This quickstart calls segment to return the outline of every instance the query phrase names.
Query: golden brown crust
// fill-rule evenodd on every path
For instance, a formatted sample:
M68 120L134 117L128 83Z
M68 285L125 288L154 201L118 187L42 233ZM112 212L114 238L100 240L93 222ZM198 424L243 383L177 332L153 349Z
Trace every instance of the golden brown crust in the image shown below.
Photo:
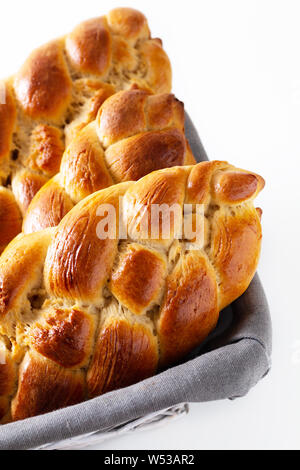
M261 221L263 213L262 209L260 208L256 208L256 211L258 215L260 221Z
M116 182L127 181L135 181L152 172L160 169L183 165L185 157L186 148L186 144L184 136L178 129L172 128L166 130L142 133L113 145L105 151L105 155L108 168Z
M91 352L95 329L95 317L87 314L75 308L66 310L57 308L49 312L43 321L34 324L29 333L29 340L31 345L37 352L61 366L65 368L79 368L86 364Z
M171 94L150 95L149 92L132 87L130 90L118 93L109 98L102 106L97 118L97 131L100 140L106 148L121 140L146 131L158 130L175 127L184 133L184 105Z
M142 90L133 89L126 92L121 92L114 95L105 102L101 108L97 118L97 131L100 139L103 143L105 147L107 147L119 140L129 137L145 130L146 130L146 116L145 118L144 108L148 93Z
M149 38L150 34L149 28L146 19L144 15L138 11L130 8L117 8L109 12L108 16L108 20L111 31L115 34L122 36L128 40L135 41L138 39L142 39Z
M132 312L138 315L144 313L148 310L159 300L167 270L166 260L158 253L136 244L132 244L121 257L119 264L113 272L111 278L110 287L112 294L116 297L118 301Z
M125 319L111 319L104 324L99 333L92 362L88 371L87 378L88 391L89 397L94 397L110 391L128 386L152 376L156 371L158 360L158 353L157 342L151 331L143 325L137 323L131 324Z
M25 240L22 233L11 242L1 256L0 261L0 330L5 327L5 316L12 312L18 312L20 305L26 306L27 295L34 287L38 287L41 283L42 270L49 243L51 238L51 231L46 231L41 233L28 235ZM6 334L5 329L1 333Z
M197 163L197 161L194 156L190 145L188 141L189 140L186 140L186 144L187 148L185 158L184 165L187 166L196 165Z
M16 201L12 192L6 188L0 187L0 228L1 226L0 235L0 255L7 245L21 230L22 224L22 220L21 213L18 206Z
M56 177L49 181L42 187L38 193L38 200L33 197L23 221L23 233L30 233L37 232L49 227L56 227L65 215L72 209L74 205L65 190L60 184Z
M255 174L237 171L229 171L225 172L220 172L215 175L214 180L214 194L213 196L216 201L231 204L239 204L246 199L254 198L263 188L265 184L264 179Z
M12 190L20 209L23 216L23 218L32 200L35 195L47 182L47 178L44 176L26 169L17 172L12 181Z
M1 102L2 96L0 95L1 100L0 101L0 162L8 158L10 152L12 141L12 137L15 126L16 120L16 106L11 88L8 84L4 84L0 82L0 90L2 89L2 85L4 85L4 103Z
M35 170L38 170L50 177L55 175L59 171L61 159L64 151L64 144L62 138L62 133L59 129L52 126L44 125L38 125L33 131L31 135L31 143L30 154L27 165Z
M0 336L0 424L6 424L10 419L10 400L13 395L15 391L15 387L17 374L17 365L10 350L11 346L8 338L4 338Z
M129 44L127 40L119 36L114 35L113 39L112 48L112 59L114 70L126 70L133 75L136 70L138 69L139 65L139 59L137 51L133 46Z
M64 186L72 199L76 203L93 193L112 185L113 181L106 167L104 159L104 151L98 140L94 123L92 123L81 131L73 142L66 150L61 166L61 173Z
M101 76L105 75L110 65L112 51L111 50L111 37L107 23L106 17L101 17L89 20L82 23L75 28L72 33L67 36L66 43L66 50L73 66L81 72Z
M148 97L146 110L148 130L155 130L162 129L170 127L175 127L179 129L184 133L184 123L185 119L184 108L184 104L180 101L172 94L166 93L151 95Z
M99 239L97 233L97 227L101 219L96 216L100 204L111 204L118 209L119 197L126 191L126 184L123 189L115 192L108 189L99 192L80 203L64 218L58 227L48 252L45 269L45 281L48 291L57 297L61 297L71 300L76 299L83 303L101 303L103 296L102 290L110 274L110 268L116 255L118 243L117 239Z
M84 79L79 79L74 82L74 90L75 96L81 97L81 96L85 97L84 103L82 107L81 112L78 116L74 116L73 120L65 126L64 130L65 138L65 149L74 140L79 132L88 124L96 119L98 111L107 98L116 93L116 89L113 85L105 83L99 79L83 78Z
M96 302L102 299L102 290L109 275L108 266L115 257L117 249L117 244L115 240L97 240L96 235L96 224L91 223L89 215L87 212L78 220L76 219L66 234L64 230L64 226L59 227L58 231L49 252L46 267L46 282L48 289L54 296L67 298L72 301L77 298L82 302ZM85 243L85 241L93 239L94 243Z
M33 119L48 119L55 122L60 122L63 113L69 104L71 99L71 90L72 86L70 76L64 59L63 50L63 45L61 41L54 41L39 48L32 53L17 75L15 81L15 89L16 95L25 113Z
M173 363L181 358L202 342L215 327L217 323L219 315L217 295L217 285L214 271L205 257L201 253L193 252L182 257L181 261L167 279L165 299L162 306L159 321L157 325L161 356L161 366Z
M12 395L15 386L16 370L16 366L15 362L11 359L10 354L0 349L0 360L1 358L0 365L0 397ZM0 420L1 418L1 412L0 414Z
M24 419L78 403L83 400L85 396L84 377L83 373L79 371L72 372L61 368L52 362L46 360L41 356L35 353L31 352L27 353L20 367L18 391L12 403L12 417L15 421Z
M0 424L6 424L5 419L5 418L9 411L10 403L9 399L6 397L0 397Z
M226 168L227 167L226 163L222 162L214 161L208 162L203 162L202 165L197 165L192 169L188 179L186 195L186 204L205 204L209 202L211 196L210 193L211 179L214 171L218 169Z
M103 84L95 93L93 97L91 99L89 103L87 119L86 124L96 119L99 110L105 101L116 92L115 88L111 85Z
M188 167L181 168L178 167L170 169L166 169L146 176L140 180L127 191L124 200L124 206L126 222L130 236L133 240L144 241L155 245L170 246L174 237L178 236L182 226L182 205L184 201L186 180L188 173ZM169 208L174 207L174 210L170 211L169 224L170 228L166 238L164 231L164 217L156 217L156 214L151 207L155 206L162 211L162 214L169 212ZM140 206L143 210L138 210Z
M210 257L216 270L220 282L219 289L219 305L220 311L239 297L248 287L256 271L260 253L262 234L259 216L254 208L245 206L245 208L236 209L233 214L227 211L217 211L212 223L211 246Z
M151 89L158 93L165 93L170 91L172 80L172 74L170 62L168 57L162 48L162 44L160 40L154 39L150 40L142 43L139 49L141 54L142 59L144 66L147 71L146 75L144 79L149 85Z

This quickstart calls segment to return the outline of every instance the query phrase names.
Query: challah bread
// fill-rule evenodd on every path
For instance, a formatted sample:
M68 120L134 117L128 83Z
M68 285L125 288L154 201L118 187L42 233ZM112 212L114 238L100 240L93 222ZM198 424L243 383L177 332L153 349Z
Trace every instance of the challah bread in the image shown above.
M184 128L184 106L172 94L152 94L134 87L129 90L118 92L106 100L98 112L97 119L81 130L69 145L63 155L60 172L38 191L31 203L24 218L23 231L29 233L57 225L67 212L77 203L92 193L119 182L137 180L153 171L174 166L195 164L196 163L185 137Z
M261 245L261 210L254 207L253 201L264 186L264 180L256 174L238 169L224 162L205 162L193 166L175 167L154 172L135 182L123 182L92 194L80 202L65 216L57 227L29 234L20 234L10 243L0 258L0 406L2 422L27 418L78 402L140 381L173 364L202 342L217 324L220 311L246 291L256 271ZM199 204L203 209L200 230L204 235L197 240L185 230L181 233L186 217L193 220ZM152 207L173 208L175 203L181 208L170 216L169 237L164 237L162 218L154 219ZM106 214L108 207L115 209L113 228L102 237L100 228L109 224ZM149 227L154 230L157 236L149 237ZM128 237L124 236L123 226L127 227Z
M158 93L169 93L171 89L171 65L160 40L151 38L146 18L138 11L128 8L119 8L110 12L107 16L86 21L65 37L53 41L34 51L17 74L0 84L0 175L0 183L7 191L1 190L0 199L0 250L21 230L22 217L35 193L53 176L59 171L61 159L66 145L80 129L96 118L97 113L102 103L116 91L126 89L134 83L141 88Z

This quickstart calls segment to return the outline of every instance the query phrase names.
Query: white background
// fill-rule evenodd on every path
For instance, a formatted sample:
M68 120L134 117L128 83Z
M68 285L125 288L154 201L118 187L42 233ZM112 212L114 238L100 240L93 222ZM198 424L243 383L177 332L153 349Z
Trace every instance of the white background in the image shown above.
M300 1L252 0L129 0L125 3L120 0L79 0L23 1L9 0L0 4L0 12L0 76L5 77L15 72L31 50L41 43L67 32L84 19L103 14L115 6L131 6L140 9L147 15L154 37L161 37L172 61L174 74L174 92L185 104L198 129L210 159L227 160L240 167L258 172L266 178L267 186L257 202L263 209L264 243L259 272L269 300L274 327L273 371L245 398L232 402L228 401L193 405L188 417L160 429L127 436L106 443L100 448L113 449L247 449L300 448L300 310L299 305L300 277L299 258L300 226L299 222L300 180Z

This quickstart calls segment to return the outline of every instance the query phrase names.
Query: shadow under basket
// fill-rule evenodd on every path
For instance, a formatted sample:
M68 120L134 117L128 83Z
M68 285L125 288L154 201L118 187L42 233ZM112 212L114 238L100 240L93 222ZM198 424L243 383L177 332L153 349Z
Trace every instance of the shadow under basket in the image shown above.
M182 363L144 381L130 387L112 392L80 404L44 415L0 427L0 449L66 449L79 448L99 443L117 435L168 422L185 415L188 411L187 403L239 398L244 396L270 371L272 342L272 329L268 304L260 280L256 274L248 290L228 308L221 313L218 326L206 341L189 355ZM206 161L207 157L197 132L188 115L186 115L186 134L197 161Z

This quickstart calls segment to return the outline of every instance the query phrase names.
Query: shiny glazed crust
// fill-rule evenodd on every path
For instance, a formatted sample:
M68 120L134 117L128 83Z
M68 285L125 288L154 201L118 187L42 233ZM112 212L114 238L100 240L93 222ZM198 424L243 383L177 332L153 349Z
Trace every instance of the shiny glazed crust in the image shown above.
M0 257L0 407L2 423L23 419L82 401L110 391L136 383L175 363L203 341L216 326L221 310L241 295L248 287L255 273L259 257L262 236L260 220L262 210L254 208L253 201L264 186L264 180L254 173L238 169L224 162L206 162L193 166L173 167L154 172L135 182L124 182L96 192L79 202L61 221L57 227L29 234L21 234L12 241ZM108 204L115 208L117 220L121 219L128 228L129 236L126 240L119 232L117 224L113 238L99 237L99 227L102 217L98 207ZM191 249L190 240L185 231L179 234L186 217L194 221L196 204L203 204L203 235ZM170 218L170 236L166 239L162 238L160 220L152 224L151 204L179 205ZM156 237L148 238L146 219L156 230ZM105 133L107 139L115 139L114 134ZM189 211L183 211L184 204L189 204Z
M0 103L0 184L10 192L10 203L2 209L2 197L0 201L0 250L20 232L20 223L16 224L16 216L24 215L33 197L40 188L59 171L62 156L66 146L77 132L96 118L98 110L106 99L117 91L128 89L134 84L152 93L169 93L171 89L171 65L160 40L152 39L146 18L141 12L128 8L119 8L112 11L106 16L85 21L65 37L54 40L32 52L27 60L16 75L1 83L0 88L4 88L4 103ZM13 221L8 224L10 217Z

